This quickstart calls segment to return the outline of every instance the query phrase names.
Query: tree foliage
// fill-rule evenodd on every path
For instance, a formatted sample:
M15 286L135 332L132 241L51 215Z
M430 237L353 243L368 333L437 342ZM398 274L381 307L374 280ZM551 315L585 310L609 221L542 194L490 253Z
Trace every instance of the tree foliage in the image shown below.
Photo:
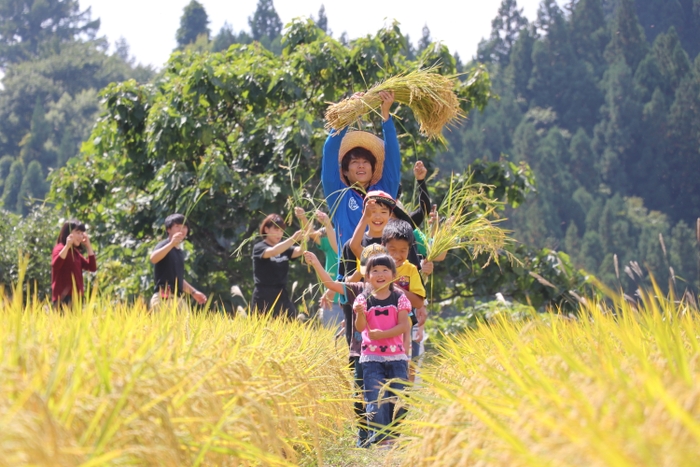
M180 19L180 25L176 33L176 39L179 50L190 44L194 43L198 37L203 36L209 39L210 31L208 26L209 22L208 16L205 9L202 4L195 0L191 0L185 7L182 15Z
M8 16L0 15L0 31L19 30L0 37L0 56L5 50L5 65L0 92L0 153L21 161L27 169L33 161L37 161L45 177L51 170L63 166L69 158L77 154L82 141L86 139L97 115L99 106L97 91L113 81L121 81L131 77L146 81L154 74L150 69L134 65L132 59L128 57L128 45L122 40L116 53L107 53L108 43L103 39L94 39L100 20L90 21L89 9L81 13L76 1L29 1L0 1L0 10L4 8ZM21 212L27 207L16 202L3 204L5 209ZM45 183L38 183L32 195L42 193ZM17 195L14 188L7 194L12 198ZM32 168L32 177L38 173Z
M258 0L255 12L248 20L249 25L253 39L257 41L265 42L265 40L272 41L276 39L281 33L283 25L279 16L274 7L273 0Z
M162 222L167 215L177 211L186 214L193 228L190 267L192 282L226 304L232 284L249 291L252 285L251 263L244 242L256 232L259 221L271 211L287 216L294 204L309 210L323 206L319 183L321 148L326 135L322 117L327 103L364 89L379 80L408 69L439 64L441 73L455 73L455 61L444 46L430 46L414 62L406 59L406 40L396 25L382 29L375 35L354 40L347 47L330 38L310 20L295 20L282 38L282 55L275 55L259 44L235 45L222 54L173 54L159 81L153 85L140 85L133 81L110 85L101 93L107 111L99 120L79 159L74 159L53 177L51 195L56 205L92 225L96 241L103 246L102 264L110 265L101 280L105 284L117 284L122 297L144 293L151 281L147 253L163 235ZM474 165L475 177L493 186L492 196L507 199L513 206L522 203L534 182L527 166L505 163ZM418 157L429 163L439 147L419 135L418 125L408 107L396 108L405 173ZM472 72L476 80L467 80L457 89L465 112L485 105L490 95L488 75ZM497 290L500 272L496 267L483 276L485 290ZM315 283L305 268L295 268L292 277L304 284ZM364 122L365 127L380 131L377 118ZM539 304L556 303L556 299L543 297L534 301ZM240 259L232 253L240 247L243 254ZM460 288L459 281L447 282ZM529 266L519 269L527 275ZM477 261L471 268L481 269ZM460 261L479 260L463 257ZM294 295L299 298L301 286Z
M689 1L634 0L579 0L571 3L569 16L552 0L541 2L535 27L523 24L506 34L500 25L510 24L518 7L513 0L503 0L490 40L482 42L479 55L488 65L499 100L491 103L483 113L473 113L461 129L448 135L450 146L441 157L446 167L461 170L476 159L494 161L506 153L514 162L527 161L537 180L537 195L529 197L520 209L506 212L515 237L527 245L565 251L573 264L591 272L613 288L622 287L628 294L649 281L647 266L662 284L682 290L700 290L699 250L686 231L695 225L700 211L700 191L696 182L700 176L700 87L699 28L687 28L699 17ZM683 250L691 256L686 262L668 252ZM497 41L506 36L518 38L508 47ZM495 53L500 43L504 54ZM663 248L659 236L666 238Z
M78 0L1 0L0 5L0 66L16 63L51 53L62 44L72 42L76 36L83 36L90 39L94 38L100 24L99 19L92 21L90 8L80 12Z

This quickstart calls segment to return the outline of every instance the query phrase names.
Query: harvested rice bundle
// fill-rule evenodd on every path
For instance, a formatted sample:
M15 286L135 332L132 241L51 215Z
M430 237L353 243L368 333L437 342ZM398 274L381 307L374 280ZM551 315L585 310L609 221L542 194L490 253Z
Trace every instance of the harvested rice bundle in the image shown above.
M440 139L442 130L445 126L464 116L460 108L460 102L454 91L457 84L456 75L445 76L438 73L435 68L428 68L394 76L381 83L376 85L360 97L354 96L332 105L327 110L325 116L326 122L326 128L340 130L370 112L376 111L381 105L380 91L393 91L397 102L407 105L411 108L420 124L420 131L428 137Z
M490 198L487 193L487 187L479 184L466 184L459 186L452 178L441 213L446 220L433 225L429 231L425 232L428 239L426 260L431 261L443 256L447 251L458 249L466 250L474 257L484 253L489 254L489 261L493 259L498 262L499 254L506 244L512 241L508 236L508 232L495 225L496 221L489 219L501 203Z

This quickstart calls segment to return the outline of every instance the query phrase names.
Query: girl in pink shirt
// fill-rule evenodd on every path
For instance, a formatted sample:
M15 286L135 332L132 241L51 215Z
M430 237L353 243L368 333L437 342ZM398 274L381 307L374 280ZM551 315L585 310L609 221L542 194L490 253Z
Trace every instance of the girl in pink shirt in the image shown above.
M403 413L402 409L394 413L395 397L386 397L387 394L380 394L380 390L384 384L392 380L388 393L395 394L404 388L404 382L408 377L408 358L403 343L403 334L410 329L410 320L408 315L411 310L411 304L404 294L392 284L396 279L396 268L394 260L390 256L381 254L370 258L367 263L365 278L367 285L365 292L357 297L353 307L356 314L355 326L357 331L362 333L362 342L360 362L363 372L366 408L368 423L373 433L370 439L372 443L390 443L395 437L388 427L394 423Z

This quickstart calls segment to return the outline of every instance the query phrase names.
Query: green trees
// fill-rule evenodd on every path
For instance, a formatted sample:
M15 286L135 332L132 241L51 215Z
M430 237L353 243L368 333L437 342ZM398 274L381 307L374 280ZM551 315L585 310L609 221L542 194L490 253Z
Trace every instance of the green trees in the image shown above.
M248 19L248 23L251 31L252 38L257 41L270 50L277 52L279 49L278 40L282 30L283 25L280 18L275 9L273 4L273 0L258 0L257 6L253 16Z
M54 49L65 43L73 41L78 35L93 39L99 27L99 20L92 20L90 10L80 11L78 0L1 0L0 5L0 66L4 67L9 64L18 63L43 54L49 49Z
M10 211L15 211L18 202L20 189L24 175L24 165L21 160L15 160L10 167L8 175L3 184L2 203L3 209Z
M183 49L186 46L195 42L200 36L204 36L208 42L210 31L208 26L209 22L208 16L202 4L195 0L191 0L185 7L180 20L180 25L176 33L176 39L179 49Z
M102 93L107 109L83 147L81 159L73 159L52 178L51 200L89 224L96 242L102 245L103 287L124 297L140 294L150 281L151 269L144 259L162 233L162 220L175 210L186 214L193 228L191 278L217 299L227 303L232 283L249 290L252 278L245 240L255 233L259 220L268 212L288 213L295 204L310 210L322 204L318 190L321 147L326 136L322 117L328 101L334 101L384 77L418 65L405 59L405 40L397 27L383 29L374 36L353 41L348 48L327 36L309 20L293 21L281 42L285 50L278 57L258 44L233 46L224 53L173 55L156 87L131 81L110 85ZM494 195L508 199L514 205L520 204L533 181L526 167L509 164L485 164L476 171L485 183L498 187ZM406 173L418 155L428 162L438 146L419 135L417 122L407 107L397 109ZM488 99L488 75L472 72L472 81L458 89L466 112ZM543 264L538 252L523 251L523 256L532 257L531 265L510 273L519 280L512 290L531 286L530 268ZM503 280L497 267L480 275L480 292L495 293ZM418 60L428 63L449 55L448 50L433 45ZM466 281L460 275L447 279L453 290L461 291ZM314 281L298 266L292 276L307 283ZM532 294L541 305L560 296ZM454 62L442 61L442 73L455 73ZM240 246L244 252L242 259L231 255ZM584 282L574 272L566 280ZM470 295L476 292L469 286L463 293ZM466 258L453 258L457 265Z
M322 3L318 13L318 17L314 20L317 27L325 33L330 35L330 32L328 28L328 19L325 11L325 7Z
M517 210L508 213L516 238L532 246L564 249L576 265L590 271L613 287L623 286L629 292L648 279L644 269L646 264L663 284L671 277L692 278L682 284L699 291L697 251L690 250L687 229L699 218L700 122L700 78L697 55L700 48L700 29L688 30L698 13L688 1L626 0L579 0L570 4L570 15L564 14L554 1L542 1L535 26L523 24L507 34L517 38L510 48L503 46L505 56L488 47L506 34L495 27L490 40L481 43L479 57L488 63L499 102L492 102L483 113L473 113L461 130L449 135L450 146L441 157L449 168L464 167L479 157L491 160L505 156L530 164L537 179L537 191ZM494 24L502 24L517 7L514 1L504 0ZM683 263L668 252L684 249L691 259ZM639 273L624 274L624 268L634 261L639 265ZM666 239L666 255L659 240L659 235ZM620 280L613 269L617 257Z
M153 74L152 70L134 65L128 55L128 46L122 41L116 53L108 54L106 40L95 38L100 20L91 20L89 9L81 12L77 0L45 0L41 1L3 0L0 5L0 64L3 68L2 85L0 92L0 153L22 161L22 165L34 179L41 172L45 178L50 170L63 166L69 158L76 155L82 141L88 136L99 109L97 91L113 81L119 81L132 77L147 81ZM25 210L24 197L17 203L19 187L25 174L17 181L12 181L8 201L3 204L5 210L21 212ZM31 194L36 198L43 197L45 183L36 183ZM33 162L40 164L38 172ZM20 175L17 168L14 175Z
M519 36L520 31L524 29L528 24L527 18L524 17L522 9L518 9L516 0L502 0L497 15L492 21L491 25L492 27L491 34L488 40L482 40L479 45L477 53L477 58L480 62L489 63L497 63L505 67L508 63L510 58L510 52Z
M21 183L17 197L17 204L16 211L23 215L27 215L31 209L32 205L41 203L48 189L48 185L45 180L45 174L42 173L42 166L38 161L34 160L29 163Z

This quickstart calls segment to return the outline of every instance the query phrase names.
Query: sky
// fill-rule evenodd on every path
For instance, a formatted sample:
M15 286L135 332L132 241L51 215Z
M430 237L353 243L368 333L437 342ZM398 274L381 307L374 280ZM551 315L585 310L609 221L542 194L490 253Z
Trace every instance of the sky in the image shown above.
M464 62L475 56L479 41L490 34L492 20L496 15L501 0L430 0L426 2L407 0L355 0L349 1L327 0L275 0L274 5L283 23L289 22L292 18L317 16L321 5L325 6L329 28L336 39L345 31L350 39L374 33L394 19L400 22L402 32L409 35L414 45L422 35L422 28L427 24L433 39L443 42L453 52L457 51ZM137 62L159 68L165 63L176 45L175 36L184 7L191 0L80 0L81 11L91 6L92 17L101 19L100 35L105 35L112 44L121 37L125 38ZM214 36L226 21L236 31L249 30L247 19L255 12L257 0L198 0L205 8L210 20L210 29ZM519 0L518 4L530 21L535 18L539 0Z

